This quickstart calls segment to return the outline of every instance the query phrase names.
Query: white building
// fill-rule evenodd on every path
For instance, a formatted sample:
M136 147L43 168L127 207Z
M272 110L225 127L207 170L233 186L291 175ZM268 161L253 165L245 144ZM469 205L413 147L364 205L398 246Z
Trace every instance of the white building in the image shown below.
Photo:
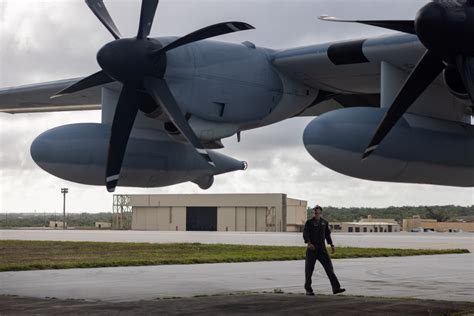
M393 219L384 219L374 218L370 215L366 218L362 218L357 222L330 222L329 225L331 230L335 232L361 233L379 233L396 232L400 232L401 228L399 224Z

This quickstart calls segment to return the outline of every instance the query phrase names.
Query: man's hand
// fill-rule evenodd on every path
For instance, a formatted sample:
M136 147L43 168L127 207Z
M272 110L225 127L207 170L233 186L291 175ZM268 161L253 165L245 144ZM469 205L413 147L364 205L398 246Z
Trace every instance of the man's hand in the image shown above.
M308 248L309 249L313 251L316 249L314 245L313 244L309 242L307 246Z
M331 245L331 253L334 254L335 252L335 246L333 245Z

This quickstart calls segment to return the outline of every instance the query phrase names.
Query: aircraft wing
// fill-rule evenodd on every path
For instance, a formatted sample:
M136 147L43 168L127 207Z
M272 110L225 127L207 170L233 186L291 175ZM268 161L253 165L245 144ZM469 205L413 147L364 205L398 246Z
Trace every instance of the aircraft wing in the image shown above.
M0 88L0 112L4 112L13 114L18 113L50 112L57 111L97 110L101 108L101 87L95 87L76 93L55 98L50 98L59 91L83 78L70 79L8 88ZM106 85L117 85L116 83Z
M334 110L343 108L363 106L366 107L380 107L380 94L376 93L372 94L346 94L328 93L324 91L319 94L317 99L308 107L302 112L296 116L318 116L327 112Z
M310 46L279 51L274 56L273 63L277 69L295 80L320 90L320 95L301 115L318 115L338 108L360 106L376 106L389 107L405 81L426 50L415 35L397 34L372 38L320 44ZM454 121L466 121L471 104L457 98L451 93L440 75L410 108L407 112L419 115Z

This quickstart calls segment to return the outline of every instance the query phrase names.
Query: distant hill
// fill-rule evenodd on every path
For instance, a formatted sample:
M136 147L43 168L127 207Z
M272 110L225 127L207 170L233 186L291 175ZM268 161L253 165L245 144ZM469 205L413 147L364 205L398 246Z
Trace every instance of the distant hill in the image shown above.
M461 206L448 205L446 206L421 206L415 207L411 206L380 208L340 208L328 206L329 207L323 207L323 217L330 221L357 221L362 217L366 218L369 214L374 218L385 218L394 219L401 223L402 219L412 218L415 215L419 215L423 218L432 219L436 219L439 221L463 220L470 221L474 218L474 206L465 207ZM312 217L312 210L308 207L308 218Z

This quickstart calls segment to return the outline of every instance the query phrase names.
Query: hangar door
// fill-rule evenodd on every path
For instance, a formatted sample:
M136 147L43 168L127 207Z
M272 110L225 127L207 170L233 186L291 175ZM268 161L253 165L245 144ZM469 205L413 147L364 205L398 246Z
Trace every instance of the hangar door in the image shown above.
M186 207L186 231L217 231L217 207Z

